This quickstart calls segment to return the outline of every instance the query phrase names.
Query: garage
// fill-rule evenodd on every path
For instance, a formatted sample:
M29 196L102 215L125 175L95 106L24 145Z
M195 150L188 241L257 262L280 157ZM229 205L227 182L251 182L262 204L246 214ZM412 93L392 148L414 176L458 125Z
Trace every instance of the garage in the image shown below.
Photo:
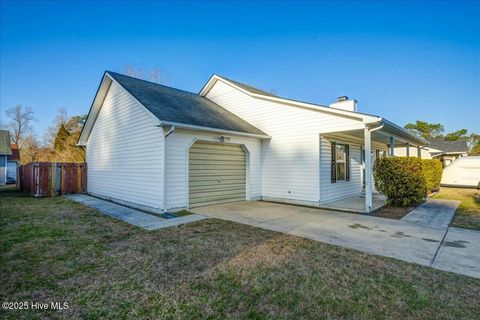
M189 150L189 208L228 202L245 200L246 196L246 158L244 149L239 145L205 142L196 142Z

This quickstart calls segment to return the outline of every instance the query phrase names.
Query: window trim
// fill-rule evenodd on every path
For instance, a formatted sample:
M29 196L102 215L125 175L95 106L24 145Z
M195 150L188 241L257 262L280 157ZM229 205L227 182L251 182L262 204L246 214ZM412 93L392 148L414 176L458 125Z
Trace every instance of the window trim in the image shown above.
M350 155L349 148L350 150L350 145L346 143L331 142L331 183L346 182L350 181ZM345 171L345 178L340 180L337 176L337 166L340 163L344 164ZM339 145L344 146L345 160L337 160L337 146Z

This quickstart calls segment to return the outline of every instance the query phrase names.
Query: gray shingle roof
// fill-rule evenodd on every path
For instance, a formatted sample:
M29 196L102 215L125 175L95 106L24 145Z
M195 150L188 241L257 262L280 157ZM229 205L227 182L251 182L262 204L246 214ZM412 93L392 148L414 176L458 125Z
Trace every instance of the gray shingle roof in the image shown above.
M0 154L5 155L11 155L12 153L10 145L10 138L9 131L7 130L0 130Z
M442 137L438 137L440 138L432 138L428 139L429 143L428 147L440 150L444 152L467 152L468 150L467 141L463 140L451 141L447 141Z
M267 135L252 125L208 99L197 94L173 88L147 81L131 77L113 72L107 71L109 75L159 119L163 121L176 122L186 124L232 131L263 135Z
M264 95L273 97L277 97L277 96L273 94L262 90L243 83L224 77L225 76L218 76L230 82L247 91L251 93Z

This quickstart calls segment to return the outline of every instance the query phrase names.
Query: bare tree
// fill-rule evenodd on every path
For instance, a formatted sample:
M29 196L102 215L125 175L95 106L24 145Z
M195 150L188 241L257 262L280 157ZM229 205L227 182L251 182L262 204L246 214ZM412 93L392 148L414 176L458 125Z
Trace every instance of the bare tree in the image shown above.
M134 67L128 64L124 65L124 74L125 74L129 76L141 79L144 79L144 75L142 70L139 68Z
M160 83L160 70L157 68L153 68L150 70L149 81L157 83Z
M163 70L157 67L151 68L149 72L148 73L148 79L146 78L142 69L127 64L125 65L124 66L124 74L133 77L157 83L169 83L170 81L167 76L167 73Z
M6 115L10 120L7 126L11 133L11 138L13 143L17 144L22 149L22 140L24 136L31 132L31 122L34 120L33 111L30 107L27 106L25 107L21 105L17 105L13 107L6 110Z
M36 136L35 135L30 133L30 134L25 135L25 137L23 137L23 147L20 151L22 164L28 163L31 162L38 161L41 154L41 147L39 142Z
M55 138L59 129L62 125L66 125L68 121L68 117L67 110L63 107L61 107L57 109L57 113L52 124L47 129L44 136L44 144L48 146L53 148L54 142L55 142Z

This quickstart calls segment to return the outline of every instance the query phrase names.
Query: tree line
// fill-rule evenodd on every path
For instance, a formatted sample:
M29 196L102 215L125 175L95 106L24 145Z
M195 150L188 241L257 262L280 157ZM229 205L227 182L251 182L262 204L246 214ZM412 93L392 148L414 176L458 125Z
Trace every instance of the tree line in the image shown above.
M480 134L476 133L469 133L467 129L461 129L445 134L444 126L439 123L431 123L424 121L418 120L414 123L407 123L404 127L416 135L422 137L426 139L435 138L443 138L447 141L454 141L463 140L467 141L470 149L469 154L472 155L480 155Z
M5 114L8 118L8 122L2 126L10 131L11 142L18 145L22 164L36 161L57 162L85 162L85 149L76 145L87 116L83 115L68 116L67 112L65 108L59 108L55 117L52 123L47 129L43 136L39 136L32 128L32 122L36 120L32 108L21 105L17 105L6 110Z
M19 105L8 109L5 113L9 121L5 124L0 123L0 127L4 128L10 131L11 139L12 143L17 144L20 150L21 160L22 164L36 161L59 162L85 162L85 148L76 146L87 115L82 115L68 116L67 112L65 108L59 108L55 117L52 123L43 135L43 137L39 137L32 127L32 122L36 120L32 108L27 106ZM169 84L170 80L169 74L164 70L157 67L150 68L146 73L140 68L127 64L123 68L123 74L157 83Z

